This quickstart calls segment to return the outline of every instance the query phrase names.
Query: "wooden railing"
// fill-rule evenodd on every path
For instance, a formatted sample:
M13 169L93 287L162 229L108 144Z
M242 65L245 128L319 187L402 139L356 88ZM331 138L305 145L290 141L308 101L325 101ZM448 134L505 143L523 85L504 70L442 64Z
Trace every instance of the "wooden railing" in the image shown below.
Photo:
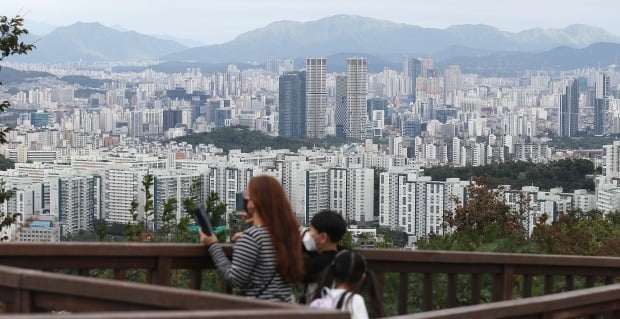
M384 284L384 296L396 302L385 304L392 314L403 314L542 295L615 283L620 276L620 258L545 255L480 253L362 249L362 253L367 257L369 267L377 273ZM47 270L62 269L72 269L76 274L87 275L91 269L111 269L115 279L126 279L128 272L138 268L144 270L148 282L165 286L171 284L173 270L184 269L190 273L188 288L199 289L203 283L203 270L212 269L213 265L205 248L194 244L75 243L59 243L55 244L0 244L0 264L12 266ZM225 247L225 251L230 254L230 247Z
M416 295L421 296L421 310L425 311L486 302L493 302L548 294L615 283L620 276L620 258L548 255L423 251L410 252L395 250L364 250L370 267L382 277L389 273L397 273L397 314L405 314L410 312L412 287L423 290ZM412 276L418 277L417 286L411 283ZM489 291L489 295L484 299L481 292ZM440 292L445 292L443 296L438 296ZM446 301L439 305L438 301Z
M5 306L4 313L34 313L38 312L53 313L53 317L58 318L61 314L88 312L107 312L107 318L122 316L135 318L133 311L146 311L143 316L152 317L157 310L158 316L175 314L174 318L223 317L237 317L241 315L248 318L258 318L291 317L319 319L327 318L344 319L347 315L338 311L324 311L286 303L272 302L223 294L168 287L93 278L87 278L5 266L0 266L0 300Z
M468 306L420 313L419 314L394 317L391 319L473 319L486 318L490 319L499 318L506 319L541 318L548 319L581 318L587 316L595 316L595 318L620 318L620 284L585 289L517 300L497 302L481 305Z

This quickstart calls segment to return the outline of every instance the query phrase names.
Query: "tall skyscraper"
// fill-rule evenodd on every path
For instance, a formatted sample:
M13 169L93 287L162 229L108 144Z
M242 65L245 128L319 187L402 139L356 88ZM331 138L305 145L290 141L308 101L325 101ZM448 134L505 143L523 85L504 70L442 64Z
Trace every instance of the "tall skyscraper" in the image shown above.
M326 58L307 58L306 63L306 111L305 115L306 125L306 136L310 138L324 138L326 126L326 108L327 102L326 79Z
M289 72L285 72L279 79L279 135L284 136L302 138L306 136L306 123L305 119L306 113L306 73L302 71L293 71Z
M444 72L444 101L447 101L450 96L454 96L456 90L462 89L462 76L459 65L449 65Z
M347 58L347 90L346 107L347 109L345 123L345 133L347 138L359 140L365 137L366 119L366 108L367 86L367 62L366 58L356 58Z
M420 71L419 76L424 77L434 77L435 72L434 67L434 62L432 58L419 58L420 64Z
M171 128L177 127L176 126L176 125L182 122L182 110L163 110L163 130L165 131Z
M347 109L346 110L347 88L347 76L336 76L336 87L335 96L336 100L335 104L335 119L336 133L336 137L342 138L346 137L345 130L346 119L346 115Z
M605 133L607 120L606 119L607 113L609 109L609 98L608 100L610 85L610 76L603 72L601 72L596 76L595 89L594 121L594 135L601 135Z
M422 67L420 59L410 57L406 57L404 61L403 68L403 72L409 80L408 85L409 83L408 90L408 97L415 101L416 99L416 85L417 77L421 75L421 71Z
M576 135L578 131L579 113L579 87L577 79L571 79L567 81L565 94L561 95L560 100L559 125L558 135L562 137L572 137Z

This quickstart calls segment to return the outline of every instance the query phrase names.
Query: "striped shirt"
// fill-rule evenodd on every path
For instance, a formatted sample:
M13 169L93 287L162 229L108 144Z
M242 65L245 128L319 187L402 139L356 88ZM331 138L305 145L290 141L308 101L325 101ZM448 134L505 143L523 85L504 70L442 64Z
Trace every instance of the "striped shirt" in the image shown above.
M222 273L224 278L235 287L240 288L242 295L255 297L260 299L292 302L292 285L284 282L278 270L278 266L276 254L268 231L265 227L259 226L254 226L245 230L240 238L233 247L232 261L225 256L220 244L214 244L209 247L209 251L216 266Z

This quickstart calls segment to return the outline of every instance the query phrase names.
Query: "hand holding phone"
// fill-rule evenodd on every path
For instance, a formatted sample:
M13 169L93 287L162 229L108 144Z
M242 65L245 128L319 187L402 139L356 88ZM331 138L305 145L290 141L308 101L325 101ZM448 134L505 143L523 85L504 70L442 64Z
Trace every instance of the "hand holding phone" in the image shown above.
M195 218L197 222L200 226L203 233L208 236L212 236L213 234L213 229L210 220L210 215L206 209L205 205L201 205L200 207L195 209L194 212Z

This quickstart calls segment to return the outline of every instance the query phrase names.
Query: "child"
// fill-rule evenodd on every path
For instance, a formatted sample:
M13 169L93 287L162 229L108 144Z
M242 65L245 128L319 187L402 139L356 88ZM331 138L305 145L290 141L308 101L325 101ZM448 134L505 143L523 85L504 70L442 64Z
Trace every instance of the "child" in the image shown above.
M310 228L302 233L303 250L306 256L304 263L304 293L300 298L300 303L309 303L312 299L318 278L325 268L331 265L337 253L341 248L337 244L342 238L346 231L346 223L343 218L339 213L329 210L323 210L314 215L310 223ZM328 280L325 284L330 288L332 283Z
M331 276L334 280L334 285L332 289L325 287L321 291L317 290L314 297L316 299L309 305L312 307L338 309L351 313L351 319L364 319L368 318L368 314L361 291L366 288L375 316L381 317L384 316L383 308L379 300L379 295L380 291L373 273L368 270L365 258L359 253L349 249L339 251L332 264L324 272L319 283L319 287L323 287L326 280Z

